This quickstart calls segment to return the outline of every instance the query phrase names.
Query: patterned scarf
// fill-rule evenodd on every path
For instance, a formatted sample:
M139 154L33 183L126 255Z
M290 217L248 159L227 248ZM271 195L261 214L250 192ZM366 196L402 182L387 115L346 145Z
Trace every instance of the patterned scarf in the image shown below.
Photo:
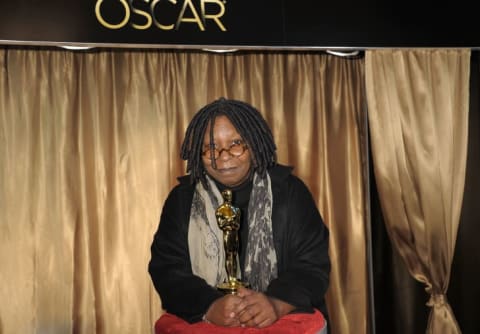
M215 183L207 176L209 184L209 190L205 189L200 182L196 186L192 203L188 236L189 251L193 274L205 279L207 283L213 286L225 281L227 277L225 266L225 254L223 244L223 233L216 223L215 210L224 201ZM245 281L249 283L254 290L265 291L271 280L277 277L277 259L273 239L271 215L272 211L272 202L271 181L269 176L262 178L255 173L253 180L253 185L248 207L248 237L245 260ZM241 279L239 265L237 277Z

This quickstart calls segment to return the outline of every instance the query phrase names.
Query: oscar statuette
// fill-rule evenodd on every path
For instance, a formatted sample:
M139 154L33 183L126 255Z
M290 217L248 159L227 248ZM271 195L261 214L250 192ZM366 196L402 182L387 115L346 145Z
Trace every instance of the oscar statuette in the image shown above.
M243 282L237 278L237 271L238 265L237 260L238 256L239 242L238 232L240 225L240 218L241 214L240 209L232 205L232 194L231 190L227 189L221 192L224 202L216 209L216 217L219 228L223 231L223 236L225 255L225 267L227 275L226 281L217 285L217 289L227 294L236 294L238 287L248 287L248 284Z

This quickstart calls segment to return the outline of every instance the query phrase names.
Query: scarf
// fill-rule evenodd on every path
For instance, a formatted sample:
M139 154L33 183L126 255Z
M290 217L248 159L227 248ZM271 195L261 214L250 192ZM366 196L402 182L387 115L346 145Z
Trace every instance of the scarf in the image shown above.
M206 190L199 181L196 185L191 207L188 240L190 258L193 273L203 278L209 285L214 286L225 281L227 277L225 266L225 253L223 243L223 232L218 226L215 215L215 210L224 201L215 183L207 176L209 186ZM265 292L272 279L277 278L277 259L273 239L271 215L272 211L272 200L271 181L268 173L263 179L255 172L253 180L253 185L248 206L248 219L243 223L248 223L248 238L245 253L244 280L250 284L253 290ZM237 267L237 277L241 280L240 263Z

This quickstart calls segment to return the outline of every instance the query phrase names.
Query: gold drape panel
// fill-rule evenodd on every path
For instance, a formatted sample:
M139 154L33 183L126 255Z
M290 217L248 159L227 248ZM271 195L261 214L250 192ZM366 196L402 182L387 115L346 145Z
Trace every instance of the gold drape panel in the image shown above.
M48 49L26 49L0 48L0 333L151 333L154 322L161 313L161 305L147 272L150 244L157 225L163 200L185 167L179 158L179 147L188 121L201 106L221 96L246 100L259 108L271 125L278 144L280 162L295 165L296 171L312 189L331 232L332 282L328 295L331 323L335 333L367 333L367 289L364 222L364 196L361 153L362 119L360 86L363 80L363 59L350 60L312 53L252 53L221 55L194 52L110 50L82 53Z
M389 50L367 51L365 62L366 86L374 168L383 213L390 238L404 260L409 271L415 279L425 284L430 298L428 305L432 308L426 333L461 333L446 297L462 202L466 164L468 125L468 101L470 50Z

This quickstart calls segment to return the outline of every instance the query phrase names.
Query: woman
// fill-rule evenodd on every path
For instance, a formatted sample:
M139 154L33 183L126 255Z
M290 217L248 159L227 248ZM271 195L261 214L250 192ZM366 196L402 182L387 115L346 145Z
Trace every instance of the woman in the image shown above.
M330 262L328 252L328 232L310 192L302 181L291 173L293 168L277 164L275 143L270 129L258 110L245 102L221 98L207 105L197 112L188 126L181 150L181 158L187 161L187 175L179 178L179 184L172 189L164 204L158 229L151 247L150 275L166 311L191 323L204 320L219 326L265 328L290 313L312 313L317 309L326 317L325 295L329 282ZM220 193L227 188L233 192L232 204L240 209L239 248L239 274L241 280L249 283L249 288L240 288L236 294L224 294L215 287L226 279L222 234L215 219L215 210L222 202Z

